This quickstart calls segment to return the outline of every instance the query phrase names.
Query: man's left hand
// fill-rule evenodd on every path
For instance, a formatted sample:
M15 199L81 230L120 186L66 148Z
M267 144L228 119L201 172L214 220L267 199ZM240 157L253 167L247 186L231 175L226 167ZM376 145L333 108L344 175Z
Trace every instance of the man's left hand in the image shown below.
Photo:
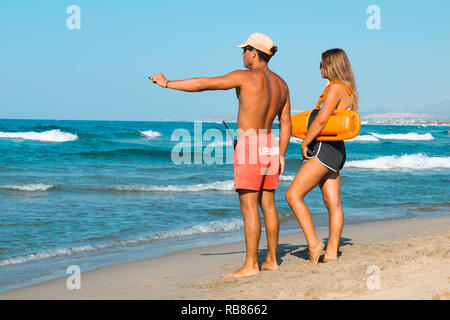
M284 156L281 156L280 154L279 159L280 166L279 171L279 175L281 175L283 173L285 165L285 160Z

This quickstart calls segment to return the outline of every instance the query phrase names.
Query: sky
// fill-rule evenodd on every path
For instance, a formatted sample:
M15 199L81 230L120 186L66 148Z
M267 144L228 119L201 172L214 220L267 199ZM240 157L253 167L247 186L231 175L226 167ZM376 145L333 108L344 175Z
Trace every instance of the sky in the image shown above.
M326 83L320 76L319 64L322 51L333 48L343 48L347 53L356 79L362 115L391 112L416 113L429 113L450 118L450 88L448 78L450 74L450 0L412 1L400 0L286 1L242 0L213 1L73 0L69 1L1 0L0 5L0 118L27 119L115 120L192 120L212 115L226 119L236 118L238 106L234 90L190 93L160 88L147 78L161 71L169 80L203 76L220 76L237 69L243 69L242 50L235 47L246 41L251 33L260 32L270 36L279 50L268 65L286 81L290 89L292 109L305 110L313 108ZM80 10L79 28L74 28L74 12L66 9L75 4ZM371 4L380 8L379 20L374 20L374 12L366 12ZM379 29L368 29L367 21L379 23Z

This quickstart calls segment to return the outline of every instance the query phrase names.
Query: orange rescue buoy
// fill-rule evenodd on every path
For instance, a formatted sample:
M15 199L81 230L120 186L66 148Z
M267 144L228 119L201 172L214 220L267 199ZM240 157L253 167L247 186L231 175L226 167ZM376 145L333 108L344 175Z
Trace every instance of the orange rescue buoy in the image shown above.
M361 119L358 113L354 110L336 109L330 116L326 124L320 133L315 139L319 141L330 141L347 140L353 138L359 134L361 123ZM311 114L315 109L306 111L297 114L291 117L292 127L292 136L302 139L305 138L308 128L309 119ZM343 86L348 94L351 95L351 90L343 83L334 79L327 86L320 97L317 103L316 109L320 109L321 104L325 99L328 90L331 85L337 83Z
M334 111L330 116L325 126L321 132L315 139L319 141L328 141L347 140L353 138L358 135L361 125L361 119L359 115L356 111L339 109ZM311 114L314 110L310 110L302 112L291 117L292 127L292 135L303 140L306 135L310 113Z

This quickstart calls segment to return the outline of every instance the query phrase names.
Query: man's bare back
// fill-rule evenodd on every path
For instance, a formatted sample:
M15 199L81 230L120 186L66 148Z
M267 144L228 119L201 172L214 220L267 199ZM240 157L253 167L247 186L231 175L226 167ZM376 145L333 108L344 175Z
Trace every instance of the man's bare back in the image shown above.
M271 132L273 122L276 116L280 114L288 99L288 87L282 78L267 68L263 69L253 69L242 73L243 80L241 86L236 88L236 93L239 100L239 107L237 123L238 128L249 134L252 130L266 129L268 133Z

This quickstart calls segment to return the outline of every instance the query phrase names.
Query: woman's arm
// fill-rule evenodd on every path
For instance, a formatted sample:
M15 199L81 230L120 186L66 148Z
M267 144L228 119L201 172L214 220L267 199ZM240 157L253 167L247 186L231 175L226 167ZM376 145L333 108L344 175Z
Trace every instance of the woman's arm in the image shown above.
M335 110L342 98L340 88L336 85L332 85L329 89L321 109L314 120L310 126L302 143L302 155L304 159L310 159L307 155L306 151L309 144L317 137L324 127L333 111Z

